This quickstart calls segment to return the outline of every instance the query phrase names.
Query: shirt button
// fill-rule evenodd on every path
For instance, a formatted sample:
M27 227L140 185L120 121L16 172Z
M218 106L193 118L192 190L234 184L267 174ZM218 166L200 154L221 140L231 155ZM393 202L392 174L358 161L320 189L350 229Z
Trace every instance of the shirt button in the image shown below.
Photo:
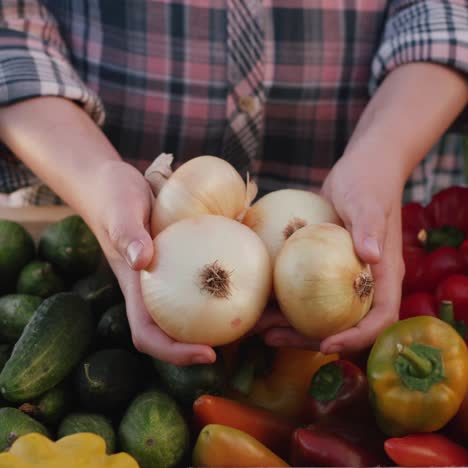
M259 108L259 101L257 97L253 96L241 96L239 99L239 103L238 103L240 111L246 113L252 116L258 112Z

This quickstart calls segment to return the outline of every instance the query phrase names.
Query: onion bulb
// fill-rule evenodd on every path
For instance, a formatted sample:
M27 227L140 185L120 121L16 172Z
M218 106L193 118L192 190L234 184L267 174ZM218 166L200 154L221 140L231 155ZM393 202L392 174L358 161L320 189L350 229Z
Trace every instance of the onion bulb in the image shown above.
M206 214L220 215L233 219L241 219L257 193L257 187L255 183L248 180L246 184L240 175L232 165L223 159L213 156L200 156L189 160L172 172L171 167L173 158L171 154L161 153L148 168L144 174L150 184L156 198L153 204L151 219L151 232L153 237L174 222L186 218Z
M154 239L155 257L149 267L141 272L141 284L143 299L149 313L160 328L176 341L216 346L229 343L244 335L256 322L264 310L271 291L272 279L272 269L265 246L256 234L241 223L221 216L211 215L202 215L173 223Z
M317 194L303 190L284 189L269 193L261 198L248 209L242 222L254 230L265 243L273 261L284 243L296 230L311 224L327 222L342 225L341 221L333 206L324 198Z
M322 339L351 327L358 323L369 311L373 298L374 284L369 265L363 263L356 255L351 236L347 230L340 226L328 223L322 223L305 227L295 232L285 243L276 259L274 270L274 289L280 308L293 327L304 335L316 339Z

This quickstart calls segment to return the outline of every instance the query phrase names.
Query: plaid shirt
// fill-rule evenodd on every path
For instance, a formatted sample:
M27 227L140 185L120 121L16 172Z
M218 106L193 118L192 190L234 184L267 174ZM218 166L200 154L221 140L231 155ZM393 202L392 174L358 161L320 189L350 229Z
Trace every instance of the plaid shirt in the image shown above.
M386 75L401 64L418 61L438 62L468 74L468 0L61 0L0 0L0 105L38 96L59 96L78 102L100 126L124 159L143 171L160 151L173 153L178 164L196 155L213 154L227 158L241 171L248 169L259 184L261 194L287 186L318 190L329 170L341 155L369 98ZM436 146L414 172L406 186L405 199L425 201L439 188L462 182L461 134L454 128ZM3 148L0 153L0 192L16 194L18 203L49 203L58 201L30 172Z

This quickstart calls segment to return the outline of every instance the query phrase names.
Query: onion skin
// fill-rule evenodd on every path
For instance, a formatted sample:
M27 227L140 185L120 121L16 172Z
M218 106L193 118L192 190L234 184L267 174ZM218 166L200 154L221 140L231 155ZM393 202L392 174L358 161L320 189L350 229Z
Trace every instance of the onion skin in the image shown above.
M268 193L253 204L247 211L242 222L256 232L266 245L273 262L285 242L296 230L307 225L327 222L335 224L342 225L341 220L330 202L320 195L305 190L283 189Z
M280 308L293 327L305 336L320 340L356 325L368 312L372 303L374 288L369 265L364 264L356 255L351 236L347 230L340 226L328 223L322 223L305 227L297 231L286 241L277 258L274 269L274 289Z
M154 237L172 223L190 217L206 214L221 215L233 219L243 216L247 208L256 194L257 188L253 182L245 183L240 175L231 164L224 160L215 156L203 155L189 160L176 169L163 184L158 183L157 189L158 193L153 203L151 219L151 232Z
M174 222L154 239L155 258L149 267L141 272L141 284L143 299L149 313L160 328L168 335L177 341L215 346L226 344L238 339L254 326L266 306L272 287L272 268L267 250L258 236L247 227L236 221L221 216L203 215ZM226 288L216 288L216 281L227 279ZM214 282L205 282L211 273L211 269L215 268Z

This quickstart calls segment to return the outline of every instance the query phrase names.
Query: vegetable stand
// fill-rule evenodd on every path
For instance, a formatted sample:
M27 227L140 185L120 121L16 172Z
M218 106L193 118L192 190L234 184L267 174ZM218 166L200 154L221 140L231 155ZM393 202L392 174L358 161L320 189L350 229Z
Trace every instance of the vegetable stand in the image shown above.
M116 280L100 253L92 252L91 269L75 275L39 248L45 232L73 217L73 227L79 223L67 207L0 209L0 219L16 221L34 238L35 252L27 261L49 262L63 282L59 290L39 296L10 290L0 296L0 450L0 468L39 466L97 467L274 466L468 466L468 397L468 353L465 341L466 263L460 264L457 270L442 268L435 292L423 281L404 291L400 321L381 334L371 349L357 356L323 355L314 351L284 348L273 350L251 336L215 346L216 363L176 367L137 352L132 343L123 298ZM457 262L465 257L464 238L453 243L451 231L445 230L431 251L417 252L426 261L432 255L446 255L447 248L455 249ZM89 233L80 229L73 242L91 244ZM405 249L420 249L419 230ZM28 284L37 282L33 274L28 274ZM50 276L42 276L41 281L50 282ZM444 243L448 232L451 245Z

